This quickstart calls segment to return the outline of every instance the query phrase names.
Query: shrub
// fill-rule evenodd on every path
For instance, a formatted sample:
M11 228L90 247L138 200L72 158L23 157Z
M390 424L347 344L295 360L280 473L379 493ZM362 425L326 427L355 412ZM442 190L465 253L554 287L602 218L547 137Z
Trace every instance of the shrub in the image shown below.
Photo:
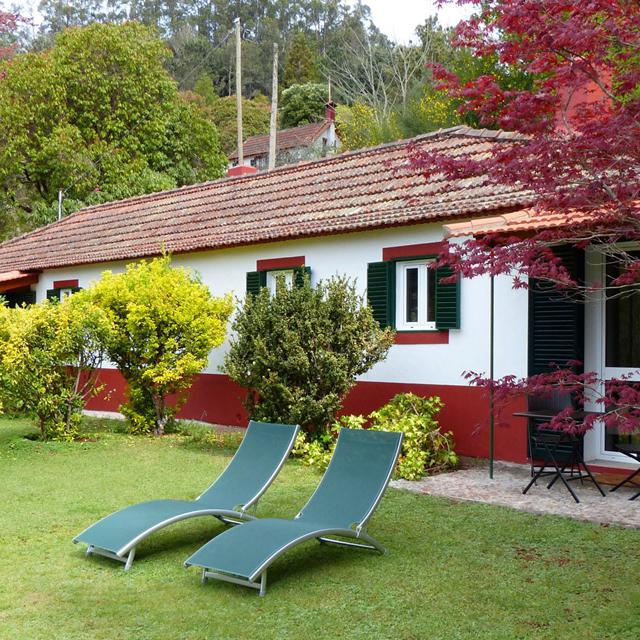
M428 472L437 472L457 465L458 459L453 449L454 443L450 432L441 433L436 417L443 405L438 397L423 398L410 393L397 395L380 409L369 414L370 429L384 431L404 432L402 448L396 472L397 477L412 480L420 478ZM363 428L368 420L362 416L347 415L342 417L334 423L329 433L319 440L309 441L303 433L299 435L292 454L300 458L304 463L323 469L327 467L334 449L337 435L341 428Z
M385 357L393 339L393 331L381 329L364 300L357 294L353 283L345 277L336 277L312 287L307 276L294 287L279 286L273 295L264 287L259 294L247 296L234 321L234 335L222 369L235 381L248 390L245 404L252 419L298 424L315 439L322 435L333 421L344 397L355 383L355 378Z
M365 417L358 415L347 415L339 417L327 432L313 440L309 440L308 436L303 432L299 433L292 451L292 455L301 459L304 464L316 467L322 470L326 469L334 452L339 431L343 428L363 428L366 422Z
M402 478L411 480L420 478L427 472L437 472L455 466L458 461L451 432L441 432L437 420L437 416L443 406L439 397L422 398L411 393L397 395L383 407L369 415L371 422L371 429L385 431L395 431L404 433L402 449L397 468L397 475Z
M80 292L60 303L47 301L37 305L12 309L2 307L0 311L0 375L3 404L11 410L23 412L37 419L41 439L73 440L78 434L82 411L86 399L97 392L94 374L102 362L105 344L110 331L110 324L106 315Z
M91 290L92 299L109 314L114 327L107 344L107 355L117 366L128 384L127 402L119 408L127 419L132 432L162 434L186 399L186 393L195 375L205 367L212 348L221 344L225 337L227 322L232 309L231 297L212 298L208 289L195 274L183 268L172 268L168 255L152 260L129 265L125 273L117 274L105 272L99 282Z

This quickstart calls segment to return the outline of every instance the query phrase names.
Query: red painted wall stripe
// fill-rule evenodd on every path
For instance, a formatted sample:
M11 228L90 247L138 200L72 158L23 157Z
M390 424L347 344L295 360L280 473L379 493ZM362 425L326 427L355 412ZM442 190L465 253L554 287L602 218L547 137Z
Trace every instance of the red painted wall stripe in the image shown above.
M79 283L78 279L70 279L66 280L57 280L53 282L53 289L67 288L71 288L78 287Z
M398 393L411 392L421 396L439 395L445 405L439 419L442 430L453 431L457 452L462 455L487 458L489 449L488 434L488 421L489 405L482 389L464 386L393 383L379 382L359 382L352 390L345 400L342 413L367 414L379 408ZM188 400L178 415L182 418L200 420L210 423L245 426L249 420L243 405L245 391L226 376L219 374L200 374L196 378ZM496 459L526 463L527 447L527 430L526 421L512 416L515 411L525 411L527 399L523 398L513 402L503 413L504 422L496 427ZM86 407L93 410L116 411L125 398L125 382L117 370L102 370L98 380L105 385L103 393L89 400Z
M428 243L383 248L383 259L384 261L407 257L412 257L428 255L435 255L439 254L443 246L443 242L434 242Z
M256 261L256 271L265 271L277 269L300 267L305 266L305 256L296 256L292 257L286 257L269 259L259 260Z

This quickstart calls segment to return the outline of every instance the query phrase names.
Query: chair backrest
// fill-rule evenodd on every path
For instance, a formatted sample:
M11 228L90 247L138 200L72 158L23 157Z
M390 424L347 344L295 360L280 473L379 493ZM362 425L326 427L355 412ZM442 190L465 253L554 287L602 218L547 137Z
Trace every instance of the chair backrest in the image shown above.
M384 492L390 479L399 454L402 440L402 433L343 428L340 432L337 445L328 468L320 484L311 498L296 517L306 520L343 528L349 528L355 525L364 525L374 511Z
M233 509L237 507L247 508L257 501L275 478L286 460L294 443L299 427L295 425L269 423L250 421L241 445L224 471L212 485L197 500L217 508Z

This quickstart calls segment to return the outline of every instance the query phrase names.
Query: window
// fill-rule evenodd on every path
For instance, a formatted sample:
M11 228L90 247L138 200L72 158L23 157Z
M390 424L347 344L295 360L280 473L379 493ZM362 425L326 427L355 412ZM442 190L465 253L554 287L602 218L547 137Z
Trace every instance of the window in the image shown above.
M434 255L427 256L396 259L392 257L381 262L368 263L367 272L367 295L374 317L382 327L393 327L400 333L405 333L407 338L412 331L416 336L420 333L460 328L460 278L450 281L442 281L452 276L452 271L446 267L433 267Z
M293 285L294 279L294 272L291 268L290 270L275 270L266 272L266 285L272 294L275 294L278 288L283 286L290 289Z
M283 285L287 287L302 286L306 276L310 278L311 268L304 266L304 256L291 257L262 260L257 261L257 270L246 274L246 289L247 293L255 295L259 293L260 289L266 287L273 293L277 290L278 286Z
M431 267L432 260L423 259L396 263L396 314L395 325L397 330L436 330L435 313L436 270Z
M633 367L640 367L640 290L637 285L629 285L607 293L608 299L606 303L606 366L626 368ZM613 261L607 265L607 281L609 282L621 275L621 266ZM630 256L634 259L640 259L640 252L630 252Z
M72 295L75 291L73 288L61 288L63 289L59 289L59 297L60 301L62 301L66 298Z
M78 280L61 280L53 282L53 288L46 291L46 296L49 299L61 301L80 290Z

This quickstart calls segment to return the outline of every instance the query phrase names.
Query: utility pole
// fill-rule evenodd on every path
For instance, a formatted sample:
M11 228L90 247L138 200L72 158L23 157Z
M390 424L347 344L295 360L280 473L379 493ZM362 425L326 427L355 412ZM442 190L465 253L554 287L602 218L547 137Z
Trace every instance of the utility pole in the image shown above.
M58 197L58 220L62 220L62 210L63 190L59 188Z
M270 121L269 153L268 160L268 171L274 170L276 163L276 155L277 151L276 147L277 127L278 93L278 43L273 43L273 61L272 84L272 95Z
M236 91L237 113L237 138L238 160L238 165L241 166L244 164L243 141L243 126L242 103L242 73L241 50L241 31L240 20L238 17L236 20Z

